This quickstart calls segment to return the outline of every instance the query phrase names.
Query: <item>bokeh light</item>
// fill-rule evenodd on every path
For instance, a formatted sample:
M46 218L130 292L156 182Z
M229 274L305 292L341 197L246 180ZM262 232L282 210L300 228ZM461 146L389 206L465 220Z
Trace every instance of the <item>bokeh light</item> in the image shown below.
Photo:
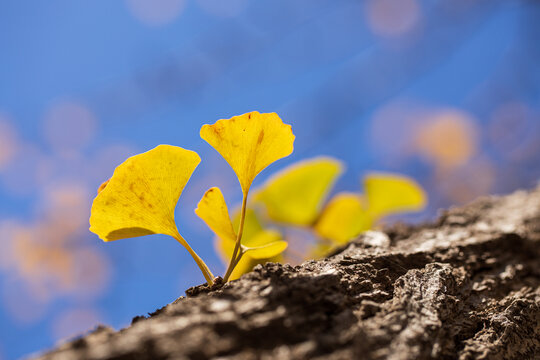
M125 0L127 6L133 16L146 25L153 26L160 26L168 24L172 22L178 18L182 12L186 4L186 0Z
M477 153L478 149L477 130L475 122L471 116L462 111L455 109L442 109L426 116L422 120L421 124L418 128L412 145L415 151L435 166L437 170L444 172L454 169L466 163L473 156Z
M417 0L367 0L365 9L368 23L371 30L376 34L385 37L394 37L405 33L413 29L419 21L421 16L421 7Z

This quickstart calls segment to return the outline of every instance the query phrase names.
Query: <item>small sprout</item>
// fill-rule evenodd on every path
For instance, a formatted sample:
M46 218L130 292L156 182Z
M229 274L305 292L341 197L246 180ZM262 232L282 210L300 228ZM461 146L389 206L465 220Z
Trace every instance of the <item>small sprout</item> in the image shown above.
M254 193L254 200L263 204L269 218L276 222L301 226L308 226L313 224L319 214L324 202L336 180L342 172L344 167L341 162L330 157L319 157L299 162L284 169L272 177L259 189Z
M252 246L252 238L254 243L257 244L264 240L266 235L258 236L262 233L270 232L270 236L266 237L267 241L281 240L282 236L277 231L270 229L265 229L262 224L255 211L251 208L247 207L245 214L243 235L242 240L242 245ZM252 258L253 252L249 252L242 257L234 268L229 278L231 280L237 279L242 275L252 270L255 265L270 262L283 262L283 254L273 255L272 253L266 254L264 258ZM227 261L231 258L234 248L235 243L216 237L216 249L223 259ZM234 213L233 220L233 227L238 228L240 221L241 210L240 209ZM276 236L272 239L271 233L279 234L279 237ZM286 242L281 242L286 245Z
M235 279L252 269L254 265L268 261L281 261L288 245L279 231L269 228L259 220L256 210L262 207L266 212L267 218L281 225L301 226L320 238L310 253L320 256L371 228L384 216L400 212L421 210L426 204L426 195L420 186L410 178L389 174L370 174L364 179L365 195L343 192L336 195L324 206L329 193L344 167L340 161L330 157L318 157L293 164L270 178L254 195L254 200L248 208L248 196L253 181L260 172L273 162L291 154L295 137L290 125L284 124L276 113L263 114L253 112L219 121L214 124L201 126L200 135L224 157L236 174L242 188L243 198L240 210L235 213L232 222L222 191L216 187L210 188L202 197L195 212L215 234L217 250L230 261L223 280ZM148 152L131 157L116 168L112 177L100 186L91 210L90 229L105 241L155 234L170 235L186 248L201 270L209 285L214 284L214 277L208 267L179 233L174 218L175 207L184 188L201 159L195 152L171 145L160 145Z
M201 128L200 136L219 152L235 172L242 188L243 198L240 216L240 222L236 236L234 247L227 271L224 277L224 281L228 281L230 275L244 254L245 250L242 246L242 238L247 205L248 194L253 181L260 172L272 163L291 154L295 137L290 126L283 123L277 114L273 113L261 114L255 111L228 119L218 120L214 125L205 125Z
M195 212L208 226L217 236L227 257L232 256L235 246L237 237L230 219L228 209L224 198L219 188L213 187L206 192L196 208ZM241 243L241 251L233 268L235 267L243 256L256 260L268 259L278 255L287 248L287 243L281 240L281 234L273 230L266 230L262 228L249 236L243 236Z
M347 193L343 192L335 195L329 202L324 209L314 227L315 232L321 237L332 241L339 244L343 244L357 236L362 232L368 230L372 227L373 221L368 214L366 207L359 194L353 193Z
M252 270L255 265L267 262L279 262L283 260L281 253L286 250L288 243L282 240L282 236L278 231L271 229L266 229L261 231L254 236L250 237L243 235L242 242L243 255L239 256L234 268L229 275L229 280L233 280L238 278L242 275ZM230 259L234 251L235 243L218 237L216 246L218 251L224 259Z
M174 146L166 145L160 145L150 151L128 158L125 162L118 166L110 180L100 186L100 190L92 205L90 221L90 230L99 236L104 241L110 241L153 234L165 234L173 237L186 248L200 268L208 283L212 285L214 277L206 265L194 251L179 233L174 220L174 211L181 193L193 172L200 162L200 158L195 152Z

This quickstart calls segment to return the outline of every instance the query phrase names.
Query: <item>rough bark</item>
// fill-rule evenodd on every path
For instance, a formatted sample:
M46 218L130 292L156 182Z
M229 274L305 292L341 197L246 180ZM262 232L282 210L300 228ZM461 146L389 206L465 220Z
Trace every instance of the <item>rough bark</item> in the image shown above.
M464 207L446 210L436 223L419 226L395 226L382 232L368 232L327 258L303 263L299 266L267 264L235 281L211 289L201 286L187 290L188 296L180 298L147 318L137 317L131 326L118 332L103 326L86 336L67 343L44 355L40 359L397 359L521 359L540 358L540 188L529 192L521 191L507 196L482 198Z

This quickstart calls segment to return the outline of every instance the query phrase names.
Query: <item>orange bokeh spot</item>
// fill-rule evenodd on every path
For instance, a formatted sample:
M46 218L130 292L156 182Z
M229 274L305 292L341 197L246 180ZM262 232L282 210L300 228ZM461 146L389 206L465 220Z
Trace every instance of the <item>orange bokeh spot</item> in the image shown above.
M467 114L461 111L453 109L449 109L436 112L424 118L414 139L413 146L416 152L435 165L438 170L452 170L466 163L477 151L477 129L473 119Z
M18 274L29 282L38 292L41 299L49 299L53 293L62 290L66 291L74 285L72 269L75 263L67 250L38 242L38 234L32 229L21 228L15 235L13 246L14 256ZM40 286L45 283L48 286Z
M49 188L45 190L43 210L43 220L40 225L43 236L45 236L50 244L57 243L64 243L79 235L83 234L87 229L89 213L89 209L91 205L91 193L84 185L74 183Z
M21 287L21 291L12 293L8 299L8 310L14 313L13 317L23 323L37 321L44 315L43 311L30 311L28 316L24 315L25 309L36 303L42 307L60 296L70 296L88 301L104 292L109 283L111 268L108 260L101 252L89 247L81 247L79 240L88 226L88 215L90 192L83 186L76 183L45 189L44 204L41 215L32 224L20 224L8 220L0 222L0 235L4 243L0 261L1 268L8 276L16 278ZM24 299L19 299L22 305L18 305L17 297L24 292L30 292L33 300L29 305Z
M370 0L366 2L365 13L367 17L367 22L372 32L380 36L389 37L399 36L413 29L420 19L421 15L421 11L420 4L415 0Z

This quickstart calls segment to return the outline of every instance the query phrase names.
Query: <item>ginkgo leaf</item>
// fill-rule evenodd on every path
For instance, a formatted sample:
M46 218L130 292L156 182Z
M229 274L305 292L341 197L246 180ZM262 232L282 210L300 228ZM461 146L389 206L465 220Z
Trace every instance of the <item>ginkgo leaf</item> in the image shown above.
M392 214L401 212L422 210L425 207L427 200L424 190L412 179L402 175L378 173L368 174L364 179L364 189L370 215L377 219Z
M200 157L195 152L171 145L160 145L150 151L131 157L117 167L111 179L100 187L100 191L94 200L92 205L90 221L90 230L99 236L102 240L107 241L159 233L176 237L178 233L174 218L174 211L178 200L187 182L200 161Z
M249 256L254 259L268 259L278 255L284 251L288 246L287 242L281 240L282 236L278 231L272 230L262 230L254 236L243 241L245 254L244 256Z
M295 225L311 225L315 220L321 209L323 203L339 175L343 172L343 166L339 160L329 157L318 157L304 161L298 162L284 169L270 178L254 195L253 199L265 205L269 218L275 221Z
M233 246L236 239L236 234L233 228L226 203L220 188L214 187L208 190L203 196L194 212L208 225L208 226L218 237L233 241Z
M275 161L291 154L293 150L294 137L290 125L285 125L276 113L260 113L255 111L227 119L218 120L214 125L203 125L200 132L200 136L219 152L236 173L245 196L247 194L253 180L259 172Z
M330 201L324 209L314 228L317 234L323 238L342 244L352 239L357 236L362 232L371 228L372 224L372 220L367 211L359 195L354 193L343 192L335 195Z

